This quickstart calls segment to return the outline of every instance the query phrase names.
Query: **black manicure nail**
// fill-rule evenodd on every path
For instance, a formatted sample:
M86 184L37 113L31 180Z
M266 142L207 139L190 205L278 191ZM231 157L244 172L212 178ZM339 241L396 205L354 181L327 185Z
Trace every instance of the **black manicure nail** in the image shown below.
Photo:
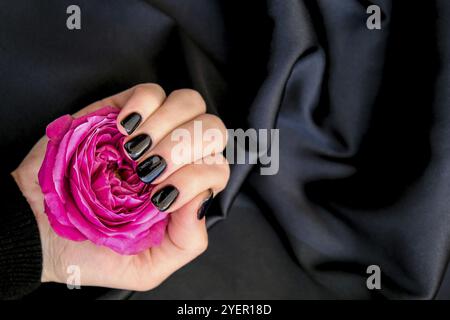
M150 184L166 169L167 165L164 159L157 155L153 155L143 161L137 166L136 171L139 178L145 183Z
M209 190L210 192L209 196L203 201L197 213L197 217L199 221L200 220L205 216L207 211L211 204L213 199L213 194L212 190Z
M179 195L179 191L173 186L169 185L158 191L154 194L151 200L154 205L161 211L166 211L176 199Z
M124 148L132 159L135 160L137 159L145 153L150 147L152 143L151 137L145 134L142 134L135 137L124 144Z
M120 123L123 127L127 133L128 135L132 134L142 121L142 116L137 113L131 113L131 114L121 121Z

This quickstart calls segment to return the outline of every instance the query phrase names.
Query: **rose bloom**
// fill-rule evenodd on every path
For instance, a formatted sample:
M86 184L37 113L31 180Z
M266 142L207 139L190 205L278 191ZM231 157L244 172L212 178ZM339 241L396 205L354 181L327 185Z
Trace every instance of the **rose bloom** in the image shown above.
M136 254L152 246L159 244L163 238L168 218L166 213L158 211L151 202L150 197L152 186L142 182L135 173L135 163L129 159L122 147L124 137L116 128L117 108L105 107L93 113L75 119L69 115L62 116L48 125L46 133L49 138L45 158L39 172L39 181L45 200L45 210L52 228L59 236L76 241L90 240L95 244L108 247L121 254Z

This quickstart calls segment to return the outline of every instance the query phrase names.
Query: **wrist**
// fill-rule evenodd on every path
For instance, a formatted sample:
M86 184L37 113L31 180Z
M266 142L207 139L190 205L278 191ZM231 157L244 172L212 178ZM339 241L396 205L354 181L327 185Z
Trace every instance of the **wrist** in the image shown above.
M43 200L41 191L39 185L37 184L30 183L30 179L28 179L21 173L20 168L11 173L19 189L29 205L35 218L39 233L42 251L42 267L41 282L51 282L56 281L56 277L55 277L51 267L50 243L49 239L51 230L50 230L47 218L43 212ZM37 190L35 190L37 186Z

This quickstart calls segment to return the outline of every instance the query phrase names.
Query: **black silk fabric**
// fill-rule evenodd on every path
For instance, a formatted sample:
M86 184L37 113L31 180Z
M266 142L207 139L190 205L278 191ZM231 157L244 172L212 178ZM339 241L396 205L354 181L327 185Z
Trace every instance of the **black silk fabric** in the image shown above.
M0 72L2 172L12 171L44 132L45 125L60 115L74 112L89 103L142 82L158 82L168 91L189 86L201 92L211 113L218 114L229 128L280 129L280 167L277 175L261 176L258 165L233 165L229 185L219 198L220 213L209 217L210 225L226 218L236 196L244 190L256 205L271 218L272 224L301 271L326 292L345 298L433 298L441 288L447 267L450 243L450 2L443 0L403 1L397 0L289 0L245 1L185 0L137 1L79 0L75 2L81 9L82 30L71 31L66 28L66 9L74 1L17 1L0 2ZM369 291L366 287L366 268L370 265L380 266L382 290ZM372 4L380 5L382 13L381 30L368 30L366 8Z

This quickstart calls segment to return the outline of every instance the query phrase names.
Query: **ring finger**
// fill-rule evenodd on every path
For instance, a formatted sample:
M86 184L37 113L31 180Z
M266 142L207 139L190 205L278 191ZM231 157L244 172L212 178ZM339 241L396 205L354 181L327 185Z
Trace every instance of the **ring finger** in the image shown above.
M200 163L191 164L184 166L165 179L162 183L156 186L152 192L151 199L153 204L161 211L172 212L180 208L201 193L209 189L216 195L225 188L229 177L229 167L227 161L221 154L216 154L202 159Z

